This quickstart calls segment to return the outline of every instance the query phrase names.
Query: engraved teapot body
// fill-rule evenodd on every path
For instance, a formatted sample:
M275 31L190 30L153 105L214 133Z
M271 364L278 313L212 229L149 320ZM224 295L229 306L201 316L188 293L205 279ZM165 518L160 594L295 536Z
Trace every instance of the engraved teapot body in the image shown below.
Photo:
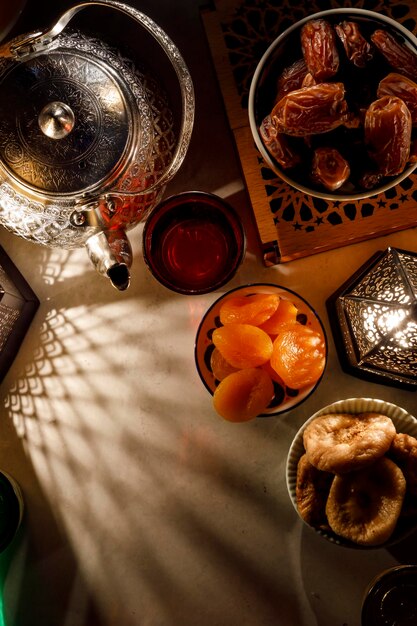
M73 248L85 246L89 256L99 273L108 276L113 285L122 291L129 285L132 254L126 232L145 218L161 198L167 182L176 174L187 152L194 120L194 92L189 72L176 46L152 20L132 7L112 0L100 0L78 4L66 11L52 27L44 31L18 37L0 47L0 102L8 103L3 111L0 103L0 224L25 239L51 247ZM68 31L67 24L80 10L92 6L107 7L133 18L162 49L175 72L181 96L181 120L177 133L169 103L157 80L106 43L77 31Z

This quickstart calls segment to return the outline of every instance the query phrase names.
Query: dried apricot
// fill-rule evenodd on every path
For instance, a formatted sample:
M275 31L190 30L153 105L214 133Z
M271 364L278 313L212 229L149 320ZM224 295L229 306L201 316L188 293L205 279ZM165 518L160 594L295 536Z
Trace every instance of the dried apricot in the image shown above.
M271 379L267 373L261 368L250 368L243 369L231 374L221 381L214 392L213 399L213 404L217 413L225 419L234 422L240 422L247 421L254 418L265 410L272 399L274 394L274 387Z
M266 321L274 314L278 307L280 299L279 295L275 294L264 294L251 294L247 296L239 297L232 297L226 300L220 307L220 320L222 324L240 323L258 326Z
M268 361L261 366L268 374L272 380L273 381L279 384L280 386L285 387L284 381L282 379L278 374L273 368L271 365L270 361Z
M273 351L270 364L287 386L293 389L298 389L316 382L324 371L326 350L324 338L322 334L310 328L297 323L292 327L285 330L277 336L273 344Z
M272 341L267 333L255 326L247 324L229 324L215 329L212 335L212 340L215 346L221 353L224 358L233 366L240 369L260 366L269 360L272 354Z
M214 348L210 358L210 364L213 374L216 379L220 381L233 372L237 371L237 368L233 367L230 363L228 363L221 353L217 348Z
M280 299L278 307L275 313L261 325L259 327L270 335L277 335L289 324L295 324L297 320L298 309L291 301L284 299Z

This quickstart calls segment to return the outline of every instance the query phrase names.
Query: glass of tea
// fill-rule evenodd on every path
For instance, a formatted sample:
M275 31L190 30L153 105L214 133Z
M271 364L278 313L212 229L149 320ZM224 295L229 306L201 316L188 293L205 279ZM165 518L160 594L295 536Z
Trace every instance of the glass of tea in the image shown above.
M417 565L410 564L395 566L383 572L372 581L368 587L362 608L361 621L362 626L415 626L417 622Z
M9 545L14 538L20 526L22 519L24 507L23 495L20 487L13 477L4 471L0 471L0 552L4 551Z
M232 207L221 198L211 193L196 191L188 191L167 198L152 211L145 224L143 232L143 253L145 262L156 279L166 287L178 293L189 295L197 295L217 290L233 277L242 261L245 253L246 241L242 222Z

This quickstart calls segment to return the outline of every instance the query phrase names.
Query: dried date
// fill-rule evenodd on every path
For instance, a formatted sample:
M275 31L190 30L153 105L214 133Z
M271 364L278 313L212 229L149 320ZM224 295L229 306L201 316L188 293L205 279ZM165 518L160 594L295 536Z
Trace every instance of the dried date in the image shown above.
M317 82L313 76L309 71L305 76L302 82L301 87L309 87L313 85L317 84Z
M290 146L288 139L285 135L278 133L276 128L272 122L271 116L267 116L263 121L260 127L260 133L264 144L271 156L285 169L292 168L302 160L299 154L293 150L292 146Z
M376 164L379 172L385 176L391 176L399 174L404 170L410 155L411 133L412 127L411 114L403 100L394 96L383 96L372 103L367 110L365 117L365 142L368 147L369 154Z
M411 141L410 152L409 158L408 162L411 164L413 163L417 163L417 140L415 139Z
M413 80L417 80L417 58L415 53L404 44L399 42L393 35L381 29L377 29L371 36L371 40L387 61L391 67L404 74Z
M339 66L339 55L337 49L334 29L330 23L323 19L318 19L307 22L302 28L301 33L301 46L303 54L308 70L317 81L322 82L334 77L338 70Z
M290 92L300 88L308 71L304 58L301 58L290 65L283 70L277 82L277 95L275 101L279 101L283 96Z
M330 191L334 191L341 187L348 179L350 175L350 167L347 161L336 148L328 147L319 147L314 152L312 166L312 175L314 180Z
M347 58L357 67L364 68L373 57L373 51L370 44L363 36L360 31L358 24L352 21L344 21L335 26L335 30L343 45Z
M389 96L395 96L401 98L405 103L410 111L413 125L417 125L417 83L416 83L407 77L397 73L390 73L380 81L377 90L377 98L388 95Z
M359 186L365 189L370 190L374 188L381 183L383 177L382 173L374 171L365 171L360 177L358 181Z
M302 136L327 132L336 128L345 122L348 116L348 110L343 83L319 83L319 84L293 91L284 96L274 107L271 113L272 121L278 132L296 136Z

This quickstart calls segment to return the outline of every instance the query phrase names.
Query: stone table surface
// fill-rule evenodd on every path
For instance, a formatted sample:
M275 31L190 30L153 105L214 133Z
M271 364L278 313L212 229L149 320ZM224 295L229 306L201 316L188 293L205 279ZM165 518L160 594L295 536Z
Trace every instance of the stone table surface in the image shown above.
M324 302L373 252L393 246L417 252L417 232L412 229L269 268L263 266L251 213L200 18L198 0L131 0L132 4L154 19L176 41L190 69L196 89L196 120L191 145L182 168L167 189L167 194L193 189L213 192L228 200L241 215L248 237L246 258L234 279L219 292L193 297L177 295L157 283L146 268L141 253L141 224L130 232L134 256L131 287L121 294L93 269L83 248L70 251L41 247L0 230L0 242L40 299L40 305L22 346L0 387L0 466L20 483L26 504L24 521L12 546L0 556L4 623L8 626L328 626L359 626L362 597L370 579L388 567L417 560L415 536L391 549L350 550L331 544L301 523L288 497L285 472L288 449L299 426L318 409L338 399L365 396L393 402L416 415L417 397L414 392L367 382L344 373L337 357ZM320 314L329 338L329 357L325 375L316 392L298 408L279 416L232 425L218 417L194 365L194 343L197 327L207 308L227 289L253 282L277 283L302 295ZM29 0L13 32L24 32L48 25L70 2Z

